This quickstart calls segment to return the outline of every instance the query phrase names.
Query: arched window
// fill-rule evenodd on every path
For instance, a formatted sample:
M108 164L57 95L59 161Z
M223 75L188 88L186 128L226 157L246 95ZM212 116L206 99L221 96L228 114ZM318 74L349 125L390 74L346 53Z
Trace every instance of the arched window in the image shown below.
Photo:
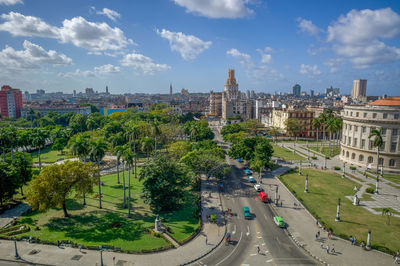
M395 165L395 161L396 160L393 159L389 160L389 165L390 167L394 167Z
M349 158L349 152L347 150L346 155L346 157Z
M354 160L356 156L356 154L354 153L352 153L351 158L352 159Z
M343 157L345 155L345 151L343 149L342 153Z
M370 156L368 158L368 163L373 163L373 158L374 157Z
M364 159L364 157L361 153L359 156L359 161L363 161Z

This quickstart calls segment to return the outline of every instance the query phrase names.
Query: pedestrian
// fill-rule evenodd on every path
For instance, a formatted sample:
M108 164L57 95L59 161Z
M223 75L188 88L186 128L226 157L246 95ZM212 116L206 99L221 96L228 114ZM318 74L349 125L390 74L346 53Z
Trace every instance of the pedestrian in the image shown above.
M294 203L294 209L296 209L296 203Z
M113 260L113 265L115 265L115 259L116 259L114 255Z
M32 236L30 236L29 239L29 243L33 242L32 241Z
M318 226L318 218L316 221L316 226Z
M79 246L79 251L82 252L82 245Z
M206 221L208 221L208 215L206 215Z
M259 255L260 253L260 248L261 247L257 246L257 251Z
M331 251L333 255L335 252L335 247L333 243L332 245L332 248Z
M321 242L320 245L321 249L325 248L323 246L323 242Z
M356 239L357 238L353 237L353 243L351 244L355 245L356 241Z
M318 239L318 233L315 235L316 239L317 241Z
M57 242L57 247L60 247L60 243L58 239Z
M330 248L329 243L326 248L326 251L329 255L329 252Z
M394 259L396 264L398 264L398 256L396 256L395 259Z
M317 238L321 237L320 236L320 231L317 232L318 237Z
M208 245L208 239L206 235L205 240L205 244Z

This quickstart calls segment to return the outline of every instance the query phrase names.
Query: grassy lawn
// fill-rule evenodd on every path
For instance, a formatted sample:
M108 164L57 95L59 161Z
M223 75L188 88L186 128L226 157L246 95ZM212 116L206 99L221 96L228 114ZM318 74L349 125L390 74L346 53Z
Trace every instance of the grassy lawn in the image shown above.
M325 156L329 156L329 147L330 146L326 145L322 148L320 145L319 147L313 146L309 146L309 149L324 154ZM329 157L335 157L333 156L339 155L340 151L340 147L338 146L333 146L332 144L331 149L331 156Z
M383 178L398 184L400 184L400 175L390 174L385 174L384 172L383 177ZM369 177L376 178L376 173L374 172L368 171L367 174ZM380 176L380 171L379 174Z
M69 158L74 157L70 155L68 151L64 150L65 152L62 156L59 151L53 151L50 146L45 147L47 148L41 149L41 162L49 163L53 163L57 161L58 159L63 158ZM33 163L38 163L38 152L36 151L31 153L30 153L32 160Z
M388 208L391 213L394 214L400 215L400 212L397 211L390 208ZM377 212L382 212L383 208L374 208L374 210L379 211Z
M341 178L341 176L331 172L308 169L303 169L303 176L300 176L296 173L291 173L281 176L281 180L289 187L310 211L314 216L318 216L320 221L325 223L327 227L332 229L335 234L342 237L347 238L351 235L355 236L358 240L366 242L368 229L372 231L372 245L376 247L378 246L388 248L393 251L400 248L400 219L392 216L390 225L386 224L388 218L381 215L375 215L360 206L355 206L344 196L354 195L353 187L358 184L350 180ZM338 198L341 198L341 222L335 222L335 218ZM310 193L304 193L304 174L309 174L309 184L308 188Z
M84 246L110 245L125 251L136 251L156 249L169 245L164 239L153 236L148 233L146 228L154 227L155 214L150 209L140 196L143 184L131 174L131 187L132 219L127 218L128 209L123 209L123 197L122 172L120 178L120 184L117 183L117 174L102 176L101 180L104 184L102 188L102 209L98 208L99 202L96 198L98 187L94 187L95 193L86 197L86 207L82 203L82 199L68 199L67 208L71 217L64 219L62 209L52 209L43 213L36 211L26 216L22 217L20 222L31 225L32 230L23 235L37 237L45 241L55 242L59 240L69 240ZM172 229L172 235L178 240L182 240L190 236L198 228L198 219L193 215L195 208L194 195L188 193L186 204L173 213L159 214L165 220L164 224ZM118 228L111 228L111 223L121 223ZM125 171L126 190L128 175ZM125 194L128 198L128 189ZM36 230L37 226L41 230Z
M274 144L271 141L271 144L274 150L273 156L282 158L282 159L286 161L297 160L302 160L306 161L306 158L303 157L297 154L297 153L295 154L291 151L287 149Z

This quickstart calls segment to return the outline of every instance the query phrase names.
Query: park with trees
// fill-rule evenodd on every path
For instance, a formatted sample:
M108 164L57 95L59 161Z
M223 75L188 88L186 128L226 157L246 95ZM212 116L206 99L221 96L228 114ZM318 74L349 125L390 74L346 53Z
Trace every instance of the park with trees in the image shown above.
M230 171L225 162L225 151L218 147L212 131L205 120L194 121L194 113L183 116L174 114L165 106L157 105L144 112L130 109L107 116L102 116L95 112L86 117L79 114L58 115L50 112L43 116L31 111L27 119L22 118L0 126L0 143L2 147L0 165L0 191L1 213L23 201L33 208L32 212L20 218L17 223L26 225L31 230L17 235L18 239L30 236L45 243L57 243L57 241L69 241L85 247L97 247L101 245L108 245L123 251L136 252L165 249L171 247L171 243L163 236L152 232L155 217L159 215L170 236L178 242L183 242L192 236L202 225L199 217L200 205L200 176L205 175L223 179Z

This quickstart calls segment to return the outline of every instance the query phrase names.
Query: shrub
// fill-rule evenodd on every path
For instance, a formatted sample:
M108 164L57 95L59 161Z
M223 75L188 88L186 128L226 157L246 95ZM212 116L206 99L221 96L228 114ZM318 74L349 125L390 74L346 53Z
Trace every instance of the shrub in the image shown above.
M372 194L373 194L375 190L373 189L375 188L370 187L366 189L366 192Z
M315 156L311 156L311 159L316 160L318 158Z
M356 167L354 166L350 166L349 169L354 171L355 169L356 171Z
M334 166L334 170L339 170L342 169L338 166Z

